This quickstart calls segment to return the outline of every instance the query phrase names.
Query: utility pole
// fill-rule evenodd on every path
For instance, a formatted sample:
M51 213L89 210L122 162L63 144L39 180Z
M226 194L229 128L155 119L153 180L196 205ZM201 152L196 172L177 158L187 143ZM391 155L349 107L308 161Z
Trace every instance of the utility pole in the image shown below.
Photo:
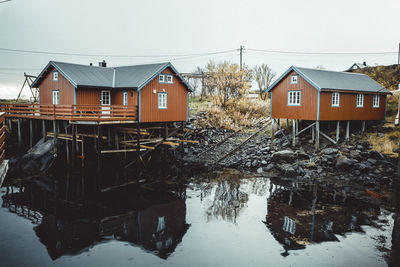
M240 71L242 71L243 67L242 61L243 51L244 48L241 44L240 49Z
M400 42L399 44L398 57L398 65L400 65Z

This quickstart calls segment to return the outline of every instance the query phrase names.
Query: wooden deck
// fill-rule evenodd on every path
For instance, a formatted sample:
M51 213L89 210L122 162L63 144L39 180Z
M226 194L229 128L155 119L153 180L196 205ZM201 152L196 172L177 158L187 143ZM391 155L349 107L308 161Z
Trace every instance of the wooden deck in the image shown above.
M48 120L61 120L91 122L98 122L111 123L116 121L119 122L136 122L138 117L138 107L134 106L112 105L108 106L96 105L51 105L29 104L2 103L0 106L0 112L5 112L5 116L11 118L22 118Z

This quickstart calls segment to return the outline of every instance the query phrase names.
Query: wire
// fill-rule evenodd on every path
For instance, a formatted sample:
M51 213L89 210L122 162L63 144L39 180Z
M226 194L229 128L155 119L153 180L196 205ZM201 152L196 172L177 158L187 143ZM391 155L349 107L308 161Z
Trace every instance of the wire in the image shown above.
M1 48L0 46L0 51L6 53L20 53L37 54L50 55L69 56L92 57L97 57L120 58L155 58L176 57L199 56L211 55L220 54L236 51L238 49L233 49L229 50L212 52L203 53L183 54L156 55L124 55L102 54L87 54L79 53L57 52L46 51L30 50L17 49L5 48Z
M376 55L393 54L397 54L398 52L391 51L375 52L312 52L294 51L290 51L270 50L256 49L246 48L245 50L251 51L264 53L281 54L287 54L308 55Z
M5 1L0 1L0 5L2 3L10 2L12 0L3 0Z

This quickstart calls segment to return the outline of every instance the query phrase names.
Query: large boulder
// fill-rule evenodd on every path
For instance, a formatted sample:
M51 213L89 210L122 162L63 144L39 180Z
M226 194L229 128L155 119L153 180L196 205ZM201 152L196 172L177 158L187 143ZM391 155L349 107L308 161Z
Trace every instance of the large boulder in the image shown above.
M272 154L271 160L273 161L277 161L281 160L289 162L293 162L295 159L295 154L292 150L286 149L288 150L284 150L278 151Z
M335 154L339 153L338 152L338 149L334 148L324 148L326 149L322 149L320 152L320 154L330 155Z
M336 161L335 166L337 169L341 169L342 170L350 168L354 163L355 162L351 160L345 156L342 155L338 157Z
M368 152L369 156L370 157L374 159L380 160L384 160L385 158L380 152L373 150L372 150Z

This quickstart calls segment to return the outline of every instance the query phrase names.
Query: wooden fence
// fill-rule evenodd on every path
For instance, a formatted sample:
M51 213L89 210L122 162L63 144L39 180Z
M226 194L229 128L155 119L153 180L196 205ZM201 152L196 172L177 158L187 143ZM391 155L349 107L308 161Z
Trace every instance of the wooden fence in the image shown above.
M52 105L26 104L4 103L0 105L0 111L5 112L7 117L18 118L46 119L49 120L64 120L87 121L111 121L115 120L124 121L137 121L138 111L138 106L110 105L111 106L96 105Z

